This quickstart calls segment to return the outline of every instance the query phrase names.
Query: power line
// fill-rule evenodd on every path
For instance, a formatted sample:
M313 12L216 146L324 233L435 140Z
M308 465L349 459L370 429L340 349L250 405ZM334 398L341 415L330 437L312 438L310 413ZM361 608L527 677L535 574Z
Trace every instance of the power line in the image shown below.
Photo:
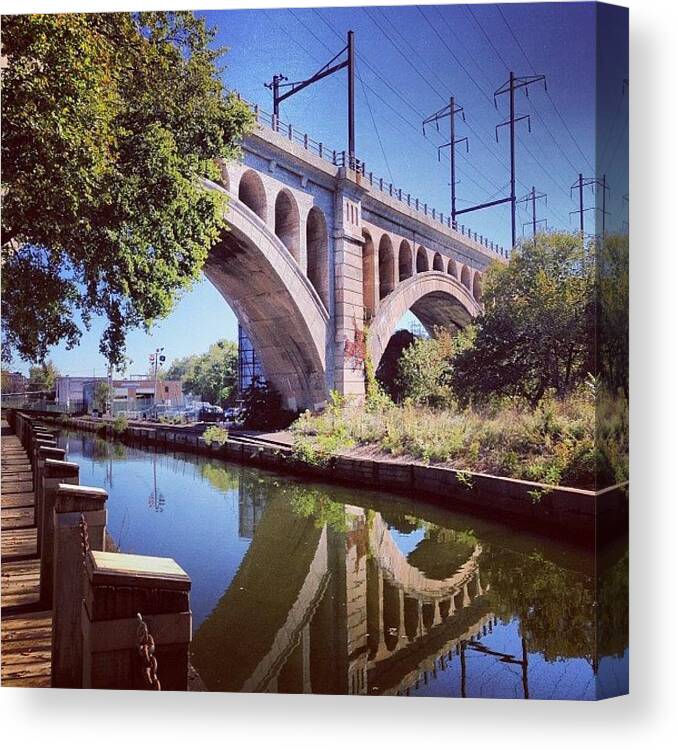
M379 133L369 100L367 96L362 78L358 72L357 76L362 88L363 94L374 128L383 158L390 177L391 181L395 182L391 169L383 144L381 137Z
M418 148L427 153L420 144L420 129L408 120L373 88L361 78L361 83L364 89L366 89L394 113L399 119L419 136L416 140L412 139L412 142L416 144ZM312 28L305 23L303 19L296 14L292 9L287 9L293 16L309 33L319 43L328 51L332 51L328 44L314 32ZM485 189L468 173L460 169L460 172L481 191L485 193ZM390 124L397 132L401 133L405 132L400 128L395 127L391 121ZM311 57L317 61L315 57L310 54L305 46L299 44ZM496 187L489 178L484 177L492 187ZM437 144L426 137L427 141L437 148ZM339 34L330 26L332 33Z
M577 149L589 168L594 171L586 155L581 148L576 138L575 138L552 97L547 89L547 96L553 107L561 123L570 137ZM500 5L495 5L510 33L526 61L535 73L535 69L525 51L521 43L507 19Z
M501 63L505 68L507 72L510 71L510 65L506 60L487 33L470 6L466 6L466 10L483 35ZM563 186L556 182L551 172L545 169L541 161L537 159L525 142L518 136L518 141L525 150L532 160L545 174L551 183L567 197L567 192ZM562 223L567 226L569 222L553 209L550 206L547 210ZM553 136L540 114L531 103L532 108L553 139ZM534 73L535 69L528 59L528 64ZM527 190L527 186L520 180L517 181ZM574 168L572 164L564 153L563 154L570 165ZM540 144L536 142L537 147L541 150ZM547 89L546 90L547 96L551 97ZM554 141L558 147L559 145L554 137ZM548 157L544 155L547 161Z
M382 77L362 54L357 53L358 57L375 76L416 114L420 121L423 115L399 92L387 81ZM363 81L363 85L369 90L401 119L410 127L414 128L418 133L418 128L405 118L373 89ZM323 16L318 9L311 9L322 21L333 34L341 38L339 33ZM471 177L466 172L466 177L472 182L482 191L484 189ZM290 9L289 9L298 21L310 31L309 27ZM484 178L491 186L496 188L496 184L483 175ZM314 34L313 35L328 49L330 48ZM436 144L427 137L428 141L437 148L439 144ZM493 154L499 161L499 163L503 165L497 156ZM477 137L482 140L480 136L476 133ZM476 132L471 128L472 132Z

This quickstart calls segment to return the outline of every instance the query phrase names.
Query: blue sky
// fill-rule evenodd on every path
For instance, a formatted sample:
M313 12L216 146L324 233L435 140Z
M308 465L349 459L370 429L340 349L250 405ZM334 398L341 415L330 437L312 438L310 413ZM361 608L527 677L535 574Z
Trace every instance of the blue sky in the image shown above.
M422 136L420 120L445 105L452 93L465 110L466 123L458 123L458 136L469 137L470 154L458 150L458 208L508 195L508 128L501 129L496 143L494 127L508 116L508 98L500 97L497 111L491 94L507 80L509 68L519 75L545 74L549 93L538 83L530 88L530 97L517 96L517 113L531 115L532 133L528 133L526 121L517 125L517 195L524 195L534 186L549 197L538 204L538 217L546 219L550 228L575 229L578 225L569 191L579 172L592 177L597 162L599 173L608 173L608 227L621 229L626 218L627 169L621 157L628 135L628 97L623 86L628 64L623 29L609 30L617 42L615 55L605 55L604 79L596 91L595 9L593 3L515 4L216 11L201 13L218 31L217 44L228 46L224 83L270 111L271 94L263 85L278 71L295 80L307 77L343 48L348 28L356 33L357 65L357 153L370 170L448 214L449 210L449 157L445 152L438 163L436 146L446 141L445 125ZM149 353L157 346L165 346L169 359L204 350L219 337L235 339L237 322L226 303L206 280L187 293L169 318L157 324L151 335L135 332L127 340L132 372L145 372ZM326 79L282 104L281 118L331 147L343 149L346 143L346 80L344 72ZM105 364L97 349L103 323L97 320L75 351L56 347L50 356L62 372L104 374ZM510 245L510 211L506 205L459 217L461 221L502 245ZM604 120L597 154L595 146L596 98ZM525 209L518 214L518 233L530 217ZM587 231L594 231L594 212L587 212ZM593 205L594 195L586 192L587 205Z

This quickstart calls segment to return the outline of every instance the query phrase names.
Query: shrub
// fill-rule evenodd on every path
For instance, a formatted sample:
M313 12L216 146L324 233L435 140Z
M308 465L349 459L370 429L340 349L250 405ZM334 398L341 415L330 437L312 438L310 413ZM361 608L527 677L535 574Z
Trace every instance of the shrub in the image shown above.
M210 425L204 432L202 437L207 445L209 446L213 443L220 446L225 444L227 442L229 433L227 429L216 425Z
M557 399L549 392L534 409L521 400L510 398L497 399L484 408L436 410L411 403L369 411L356 406L338 406L335 402L319 414L304 413L292 426L296 457L312 464L326 464L333 454L355 448L367 448L395 457L405 456L426 463L438 463L463 471L477 471L503 476L510 476L552 485L564 484L589 488L601 487L624 481L628 478L627 444L627 404L622 397L601 396L585 386L563 399Z
M117 434L121 434L127 430L128 426L128 419L123 415L119 415L113 420L112 424L112 428L113 432Z
M257 380L243 393L243 426L247 428L260 429L281 429L289 426L296 416L293 412L283 407L281 395L266 381Z

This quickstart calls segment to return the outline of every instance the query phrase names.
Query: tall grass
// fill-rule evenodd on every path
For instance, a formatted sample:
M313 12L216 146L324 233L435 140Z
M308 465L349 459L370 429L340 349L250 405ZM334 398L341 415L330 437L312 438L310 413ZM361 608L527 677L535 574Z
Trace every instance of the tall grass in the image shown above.
M303 413L292 427L297 456L312 463L321 463L337 452L368 451L397 459L402 458L467 470L531 480L553 485L564 484L586 488L599 487L626 480L628 472L626 437L626 402L623 396L598 398L595 388L585 384L575 393L561 400L547 395L534 410L518 400L504 398L482 408L436 410L407 403L402 405L384 404L378 409L344 405L335 399L331 406L319 414Z

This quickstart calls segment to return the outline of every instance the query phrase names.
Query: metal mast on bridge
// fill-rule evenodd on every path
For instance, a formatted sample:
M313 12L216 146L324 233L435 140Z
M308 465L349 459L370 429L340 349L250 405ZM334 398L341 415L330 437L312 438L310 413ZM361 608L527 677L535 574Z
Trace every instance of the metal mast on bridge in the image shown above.
M263 85L272 90L273 98L273 112L277 131L280 106L282 102L316 82L345 68L348 74L347 99L347 119L349 166L354 170L356 163L355 127L355 52L354 31L347 31L347 45L325 65L309 78L289 83L287 77L279 73L273 76L272 81ZM346 58L340 62L336 61L345 54ZM286 89L282 94L281 89Z

